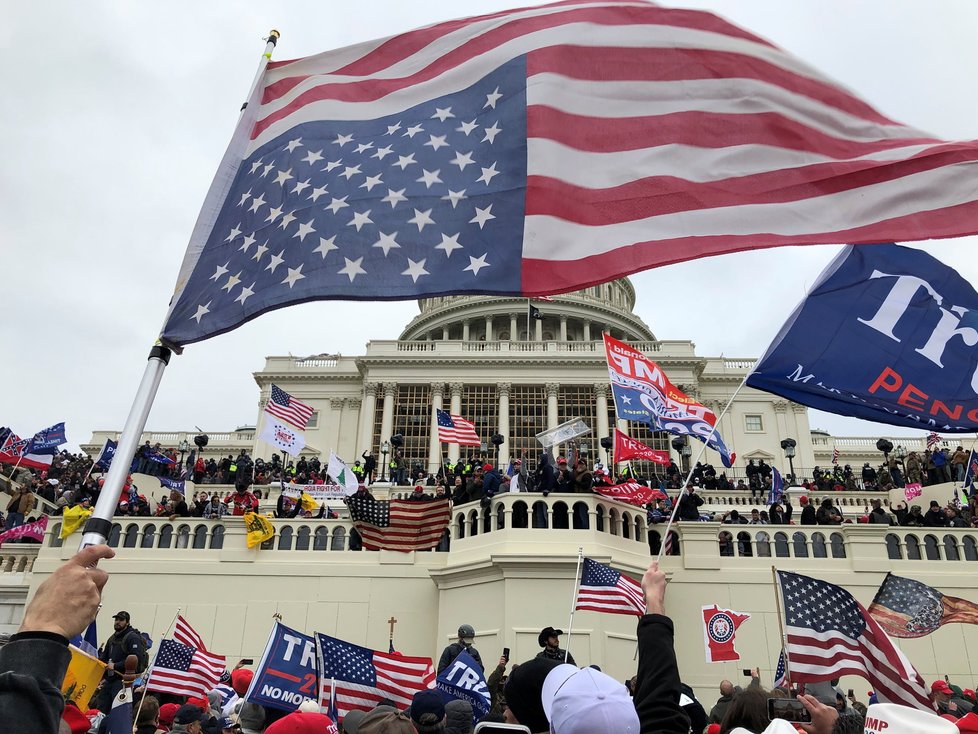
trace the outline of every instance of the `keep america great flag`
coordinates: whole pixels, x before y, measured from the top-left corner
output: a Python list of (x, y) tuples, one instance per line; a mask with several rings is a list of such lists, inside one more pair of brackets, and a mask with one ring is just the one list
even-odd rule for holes
[(292, 61), (262, 62), (259, 78), (208, 193), (184, 259), (163, 331), (163, 342), (176, 347), (228, 331), (268, 310), (315, 299), (402, 299), (451, 294), (542, 295), (574, 290), (648, 268), (724, 252), (792, 244), (861, 243), (963, 235), (978, 232), (978, 195), (973, 185), (978, 143), (948, 143), (887, 118), (850, 92), (762, 38), (707, 12), (664, 8), (635, 0), (607, 2), (570, 1), (453, 21)]

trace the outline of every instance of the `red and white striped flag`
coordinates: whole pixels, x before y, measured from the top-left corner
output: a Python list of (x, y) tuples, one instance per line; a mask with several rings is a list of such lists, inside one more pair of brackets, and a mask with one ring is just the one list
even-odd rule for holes
[(926, 442), (927, 448), (930, 449), (936, 445), (940, 444), (942, 440), (940, 436), (935, 432), (931, 432), (927, 437)]
[(272, 384), (270, 398), (265, 407), (265, 412), (304, 431), (314, 411), (312, 407), (298, 400), (280, 388)]
[[(529, 297), (572, 291), (653, 267), (716, 254), (787, 245), (889, 242), (969, 235), (978, 232), (978, 141), (948, 142), (888, 118), (817, 70), (766, 40), (705, 11), (666, 8), (634, 0), (572, 0), (456, 20), (295, 60), (266, 64), (215, 179), (185, 258), (162, 337), (170, 344), (185, 344), (220, 334), (272, 309), (315, 299), (412, 299), (434, 294), (519, 294)], [(458, 256), (434, 258), (430, 241), (447, 254), (464, 247)], [(449, 149), (458, 152), (451, 166), (443, 160)], [(378, 184), (380, 197), (362, 192)], [(471, 224), (459, 235), (456, 220)], [(307, 239), (320, 248), (295, 246)]]
[(896, 647), (878, 623), (852, 595), (841, 587), (799, 574), (777, 571), (777, 579), (780, 587), (787, 641), (785, 651), (789, 660), (791, 681), (799, 683), (817, 682), (847, 675), (859, 675), (869, 681), (880, 702), (894, 703), (932, 711), (933, 707), (922, 679), (902, 652)]
[(149, 675), (148, 689), (179, 695), (195, 697), (206, 696), (207, 692), (215, 688), (226, 668), (226, 657), (207, 652), (199, 635), (182, 616), (178, 616), (172, 640), (166, 639), (162, 640)]
[(575, 610), (589, 610), (616, 614), (643, 615), (646, 610), (645, 595), (640, 584), (632, 579), (609, 567), (589, 559), (585, 558), (576, 602)]
[(481, 442), (473, 424), (460, 416), (450, 414), (440, 409), (436, 409), (436, 417), (438, 429), (438, 437), (440, 442), (464, 445), (480, 446)]
[(832, 464), (835, 465), (839, 464), (838, 463), (839, 455), (840, 454), (839, 450), (835, 447), (834, 446), (833, 453)]

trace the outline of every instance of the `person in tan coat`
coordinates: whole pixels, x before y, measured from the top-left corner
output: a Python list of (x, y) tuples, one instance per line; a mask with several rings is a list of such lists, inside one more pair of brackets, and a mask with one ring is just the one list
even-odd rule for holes
[(35, 506), (35, 497), (28, 487), (23, 485), (17, 485), (12, 492), (13, 495), (6, 507), (6, 515), (5, 530), (10, 530), (25, 523), (25, 518), (31, 513)]

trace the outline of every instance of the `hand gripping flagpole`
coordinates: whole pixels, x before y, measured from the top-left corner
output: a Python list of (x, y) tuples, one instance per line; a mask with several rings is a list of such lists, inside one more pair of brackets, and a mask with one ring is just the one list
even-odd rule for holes
[(690, 461), (690, 468), (679, 494), (676, 499), (668, 522), (662, 537), (662, 541), (656, 563), (660, 563), (666, 547), (666, 541), (672, 526), (675, 520), (680, 502), (683, 496), (688, 490), (696, 464), (700, 461), (717, 430), (721, 419), (726, 415), (737, 396), (746, 383), (751, 373), (749, 371), (732, 395), (721, 413), (717, 416), (709, 434), (704, 439), (695, 459)]
[[(129, 473), (129, 465), (143, 431), (166, 367), (174, 350), (180, 353), (181, 349), (175, 345), (166, 346), (158, 340), (151, 350), (146, 367), (120, 438), (115, 457), (110, 467), (92, 515), (88, 519), (81, 542), (81, 548), (106, 542), (112, 526), (111, 520), (120, 499), (125, 479)], [(251, 99), (264, 73), (280, 34), (277, 30), (272, 30), (266, 39), (266, 46), (246, 99)], [(241, 108), (242, 115), (247, 105), (246, 101)]]
[(574, 615), (579, 593), (581, 568), (583, 556), (583, 547), (579, 547), (578, 552), (577, 564), (575, 576), (574, 591), (567, 634), (566, 635), (567, 642), (565, 650), (565, 656), (564, 663), (568, 662), (570, 642), (572, 633)]

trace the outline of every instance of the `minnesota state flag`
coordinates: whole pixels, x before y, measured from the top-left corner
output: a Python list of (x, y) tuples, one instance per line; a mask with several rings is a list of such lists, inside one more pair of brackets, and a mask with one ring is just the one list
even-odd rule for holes
[(268, 518), (253, 512), (248, 512), (244, 514), (243, 518), (247, 532), (247, 545), (249, 549), (259, 546), (266, 541), (274, 538), (275, 534), (274, 528)]

